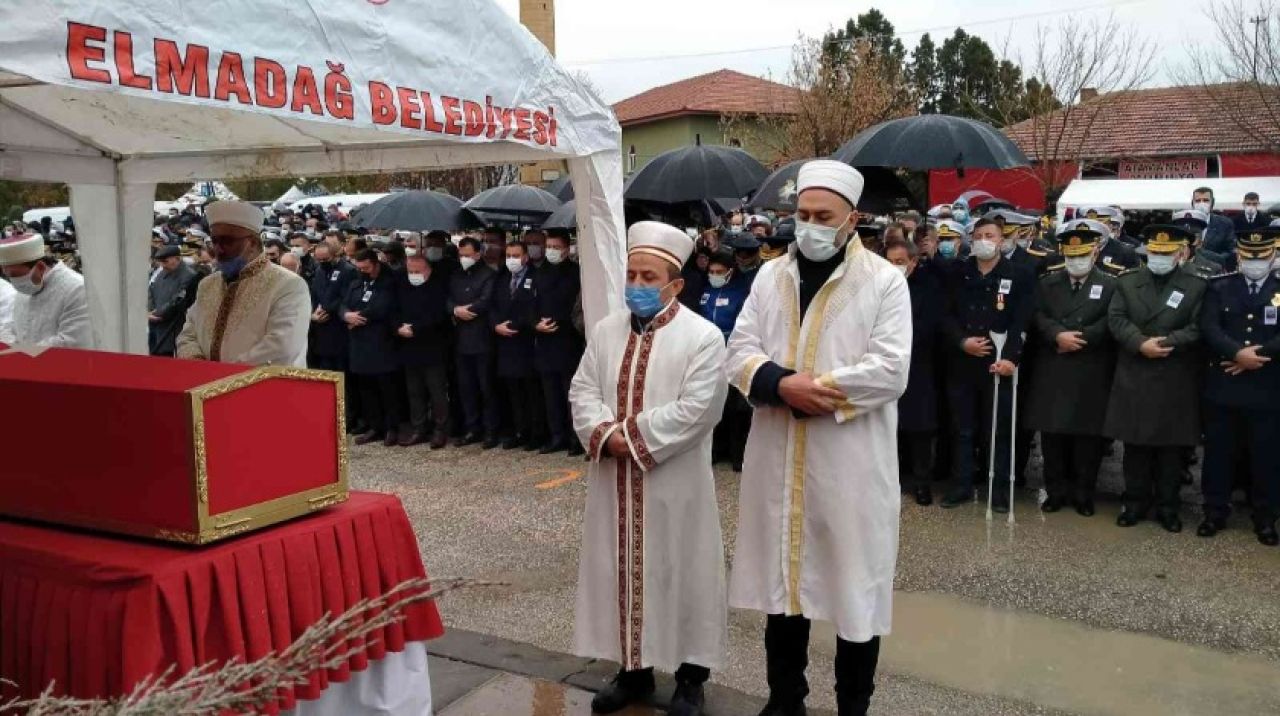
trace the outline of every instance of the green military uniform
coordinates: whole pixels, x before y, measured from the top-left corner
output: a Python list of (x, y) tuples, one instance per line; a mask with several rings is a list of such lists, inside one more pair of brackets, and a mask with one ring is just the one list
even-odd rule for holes
[[(1148, 266), (1121, 276), (1109, 310), (1109, 326), (1120, 350), (1103, 433), (1125, 443), (1124, 467), (1125, 479), (1124, 509), (1117, 523), (1128, 527), (1143, 519), (1154, 503), (1163, 526), (1170, 531), (1181, 531), (1178, 509), (1184, 449), (1197, 443), (1200, 436), (1200, 380), (1202, 368), (1199, 311), (1208, 282), (1191, 272), (1175, 269), (1162, 276), (1151, 270), (1151, 261), (1180, 252), (1192, 238), (1190, 233), (1176, 226), (1154, 225), (1144, 228), (1143, 238), (1148, 250)], [(1148, 358), (1141, 353), (1141, 346), (1150, 337), (1163, 337), (1162, 346), (1174, 349), (1166, 357)]]

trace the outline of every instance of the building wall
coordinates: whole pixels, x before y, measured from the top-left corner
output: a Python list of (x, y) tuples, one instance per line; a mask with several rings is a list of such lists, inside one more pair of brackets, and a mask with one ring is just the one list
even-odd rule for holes
[[(633, 169), (638, 170), (654, 157), (666, 151), (696, 144), (699, 140), (704, 145), (722, 145), (728, 143), (730, 136), (726, 138), (720, 117), (712, 115), (690, 115), (624, 127), (622, 131), (621, 151), (625, 169), (629, 175)], [(740, 139), (743, 149), (768, 165), (776, 159), (765, 143), (758, 140), (760, 129), (755, 127), (750, 131), (744, 132)], [(636, 156), (634, 169), (628, 165), (628, 155), (634, 146)]]
[[(520, 21), (548, 50), (553, 57), (556, 53), (555, 32), (555, 0), (521, 0), (519, 8)], [(521, 184), (544, 187), (567, 172), (567, 164), (560, 160), (548, 160), (535, 163), (521, 165), (519, 169)], [(544, 180), (544, 174), (552, 178)]]

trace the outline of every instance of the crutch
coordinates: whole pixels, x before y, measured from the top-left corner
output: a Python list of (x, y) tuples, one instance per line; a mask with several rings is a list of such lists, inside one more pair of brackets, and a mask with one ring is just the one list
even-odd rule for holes
[(1010, 432), (1010, 449), (1009, 486), (1009, 501), (1008, 524), (1014, 524), (1014, 495), (1017, 452), (1017, 433), (1018, 385), (1020, 369), (1016, 365), (1012, 380), (1012, 406)]
[[(995, 447), (997, 435), (999, 375), (993, 372), (993, 392), (992, 417), (989, 450), (988, 494), (986, 516), (987, 521), (993, 520), (993, 512), (992, 508), (995, 470)], [(994, 362), (1000, 361), (1007, 334), (992, 331), (989, 335), (995, 347), (995, 355)]]

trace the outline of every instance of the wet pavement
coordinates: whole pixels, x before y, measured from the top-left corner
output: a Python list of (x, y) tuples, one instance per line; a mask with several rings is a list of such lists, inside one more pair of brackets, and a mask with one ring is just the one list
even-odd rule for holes
[[(1015, 524), (984, 520), (984, 504), (947, 511), (903, 501), (894, 633), (885, 639), (873, 714), (1280, 714), (1280, 550), (1256, 543), (1243, 513), (1233, 516), (1230, 529), (1212, 540), (1197, 538), (1194, 486), (1186, 489), (1183, 534), (1168, 534), (1150, 521), (1126, 530), (1114, 525), (1119, 503), (1102, 498), (1096, 517), (1084, 518), (1069, 510), (1048, 516), (1037, 511), (1035, 489), (1020, 490)], [(447, 625), (564, 653), (570, 652), (578, 544), (585, 496), (581, 461), (506, 451), (401, 449), (367, 446), (352, 450), (354, 487), (400, 493), (417, 528), (426, 563), (434, 576), (468, 576), (512, 582), (512, 587), (452, 594), (441, 606)], [(732, 609), (727, 666), (712, 675), (713, 684), (752, 696), (765, 696), (761, 616)], [(496, 684), (489, 678), (440, 713), (544, 713), (519, 709), (486, 711), (501, 692), (513, 703), (564, 704), (562, 713), (578, 714), (585, 684), (550, 690), (533, 682)], [(834, 637), (828, 626), (815, 624), (810, 673), (812, 707), (832, 708)], [(718, 471), (717, 490), (729, 557), (736, 524), (737, 479), (729, 470)], [(1109, 459), (1102, 481), (1103, 491), (1118, 492), (1118, 466)], [(748, 713), (746, 702), (723, 712), (710, 703), (711, 714)], [(558, 679), (532, 673), (514, 682)], [(598, 665), (597, 685), (613, 666)]]

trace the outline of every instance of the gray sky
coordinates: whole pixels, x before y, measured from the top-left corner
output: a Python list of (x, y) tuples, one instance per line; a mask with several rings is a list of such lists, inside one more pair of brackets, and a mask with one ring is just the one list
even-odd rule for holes
[[(1209, 36), (1212, 30), (1201, 8), (1220, 0), (1079, 0), (1057, 3), (1028, 0), (924, 0), (914, 3), (835, 0), (556, 0), (558, 58), (568, 69), (585, 71), (610, 103), (659, 85), (723, 68), (785, 80), (792, 45), (799, 34), (817, 35), (875, 6), (892, 21), (909, 52), (925, 30), (936, 40), (951, 35), (957, 26), (986, 39), (998, 52), (1008, 42), (1012, 52), (1029, 53), (1038, 27), (1080, 22), (1112, 13), (1123, 25), (1158, 41), (1155, 85), (1173, 84), (1174, 68), (1184, 61), (1187, 46)], [(517, 17), (519, 0), (496, 0), (507, 11)]]

